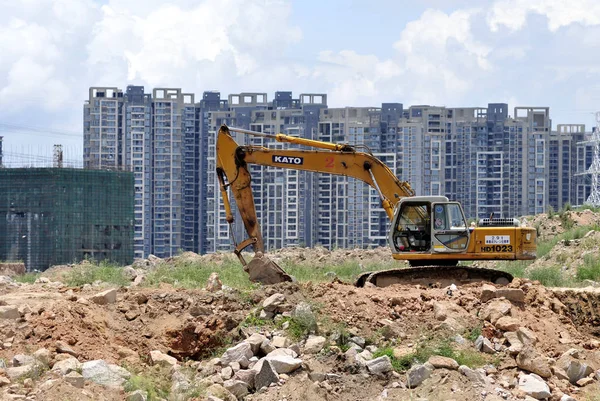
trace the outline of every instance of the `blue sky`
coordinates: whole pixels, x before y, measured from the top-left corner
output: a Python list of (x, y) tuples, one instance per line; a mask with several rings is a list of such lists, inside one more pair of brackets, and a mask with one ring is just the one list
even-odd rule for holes
[(275, 90), (291, 90), (295, 93), (327, 92), (330, 107), (377, 106), (384, 102), (460, 106), (484, 106), (489, 102), (508, 102), (511, 109), (516, 106), (550, 106), (554, 126), (559, 123), (585, 123), (589, 131), (595, 123), (593, 113), (600, 110), (600, 2), (593, 0), (499, 0), (480, 1), (446, 0), (403, 1), (383, 0), (359, 1), (267, 0), (0, 0), (0, 135), (4, 135), (5, 153), (50, 157), (53, 143), (64, 144), (67, 159), (79, 157), (82, 140), (82, 107), (89, 86), (109, 85), (125, 88), (128, 83), (156, 86), (180, 87), (199, 96), (205, 90), (220, 90), (222, 94), (256, 91), (267, 92), (271, 98)]

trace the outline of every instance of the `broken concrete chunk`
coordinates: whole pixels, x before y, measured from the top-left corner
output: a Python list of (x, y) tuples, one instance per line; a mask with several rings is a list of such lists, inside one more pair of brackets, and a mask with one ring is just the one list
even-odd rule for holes
[(272, 345), (277, 348), (286, 348), (290, 345), (290, 341), (287, 337), (279, 336), (274, 336), (271, 341)]
[(86, 380), (90, 380), (98, 384), (110, 387), (120, 387), (126, 380), (130, 378), (130, 373), (126, 370), (116, 365), (106, 363), (104, 360), (96, 360), (83, 363), (81, 367), (83, 376)]
[(242, 367), (247, 365), (249, 360), (254, 354), (250, 344), (246, 342), (243, 342), (239, 344), (225, 351), (225, 352), (221, 358), (222, 365), (227, 365), (232, 362), (238, 362)]
[(90, 298), (91, 301), (97, 304), (102, 305), (112, 304), (116, 302), (117, 298), (117, 290), (115, 289), (110, 289), (99, 293), (95, 295)]
[(521, 321), (518, 319), (512, 317), (506, 316), (502, 316), (504, 317), (499, 318), (494, 324), (497, 329), (504, 331), (516, 331), (521, 325)]
[(411, 367), (407, 373), (407, 382), (406, 384), (408, 388), (414, 388), (420, 385), (425, 380), (429, 377), (431, 373), (428, 367), (424, 365), (415, 365)]
[(528, 395), (536, 399), (540, 400), (545, 399), (551, 396), (551, 392), (549, 387), (545, 381), (536, 374), (522, 375), (519, 381), (519, 390), (523, 391)]
[(281, 356), (269, 356), (262, 359), (268, 360), (278, 374), (285, 373), (289, 373), (294, 371), (301, 367), (302, 363), (302, 360), (294, 358), (290, 356)]
[(267, 339), (265, 336), (257, 333), (254, 333), (244, 341), (251, 345), (251, 349), (254, 355), (258, 354), (259, 351), (262, 343)]
[(538, 353), (536, 349), (530, 346), (525, 346), (521, 352), (517, 355), (516, 362), (518, 367), (522, 369), (536, 374), (542, 377), (547, 378), (551, 377), (552, 373), (547, 359)]
[(257, 391), (264, 387), (268, 387), (272, 383), (276, 383), (279, 381), (279, 377), (273, 366), (271, 365), (270, 361), (266, 360), (261, 365), (260, 370), (256, 373), (255, 380), (255, 387)]
[(154, 350), (150, 352), (150, 360), (153, 365), (157, 365), (169, 368), (174, 366), (178, 363), (176, 358), (163, 353), (158, 350)]
[(310, 354), (315, 354), (320, 352), (324, 347), (326, 343), (326, 338), (321, 336), (310, 336), (307, 340), (304, 348), (304, 352)]
[(486, 377), (485, 373), (482, 369), (478, 369), (474, 370), (464, 365), (458, 367), (458, 371), (464, 375), (475, 384), (480, 385), (485, 385), (486, 383), (485, 377)]
[(263, 309), (268, 312), (275, 312), (278, 308), (280, 306), (285, 302), (285, 297), (284, 295), (280, 293), (276, 293), (267, 298), (263, 301)]
[(81, 364), (76, 358), (72, 357), (68, 357), (67, 359), (55, 362), (52, 368), (52, 371), (59, 371), (63, 376), (73, 371), (76, 371), (81, 368)]
[(13, 305), (2, 305), (4, 306), (0, 306), (0, 319), (19, 319), (21, 316), (18, 310), (18, 307)]
[(222, 384), (227, 390), (239, 399), (241, 399), (246, 396), (249, 392), (248, 384), (243, 381), (237, 380), (227, 380)]
[(370, 373), (373, 374), (378, 375), (386, 373), (392, 371), (393, 369), (390, 358), (387, 356), (382, 356), (377, 358), (366, 361), (366, 366)]
[(568, 364), (565, 372), (569, 379), (572, 384), (576, 384), (580, 380), (587, 377), (594, 372), (593, 368), (588, 365), (577, 360), (571, 360)]
[(498, 319), (509, 314), (512, 308), (512, 304), (508, 301), (503, 299), (494, 299), (482, 307), (479, 315), (482, 319), (490, 322), (494, 325)]
[(83, 388), (85, 380), (83, 376), (77, 372), (73, 371), (64, 376), (65, 381), (73, 386), (77, 388)]

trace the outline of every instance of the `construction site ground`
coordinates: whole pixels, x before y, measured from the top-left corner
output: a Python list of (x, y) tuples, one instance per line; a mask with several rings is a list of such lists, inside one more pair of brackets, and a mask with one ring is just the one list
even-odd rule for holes
[[(592, 229), (600, 224), (600, 214), (585, 211), (539, 216), (528, 220), (537, 227), (542, 241), (556, 241), (547, 254), (524, 268), (523, 278), (516, 278), (507, 288), (480, 283), (456, 286), (426, 288), (418, 285), (355, 288), (350, 277), (375, 265), (385, 269), (394, 266), (388, 249), (336, 250), (294, 248), (274, 252), (272, 257), (298, 277), (298, 282), (266, 286), (244, 284), (241, 269), (227, 254), (199, 256), (188, 252), (165, 261), (152, 257), (123, 269), (103, 282), (90, 271), (100, 268), (87, 263), (74, 266), (57, 266), (37, 276), (4, 275), (0, 279), (0, 400), (290, 400), (529, 400), (534, 399), (599, 401), (600, 393), (600, 290), (593, 279), (577, 276), (582, 265), (593, 271), (593, 260), (599, 261), (600, 233)], [(548, 287), (532, 279), (529, 272), (555, 268), (572, 288)], [(195, 286), (187, 272), (205, 269)], [(177, 267), (179, 276), (169, 276), (169, 267)], [(580, 228), (581, 234), (568, 234)]]

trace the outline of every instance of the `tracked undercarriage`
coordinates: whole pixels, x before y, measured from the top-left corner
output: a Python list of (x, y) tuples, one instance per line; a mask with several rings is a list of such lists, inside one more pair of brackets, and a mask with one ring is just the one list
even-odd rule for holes
[(433, 266), (426, 266), (392, 269), (373, 272), (367, 272), (360, 275), (355, 282), (356, 287), (363, 287), (369, 283), (379, 287), (384, 287), (396, 284), (417, 284), (429, 287), (437, 286), (444, 287), (454, 284), (456, 285), (465, 284), (476, 282), (489, 282), (501, 285), (505, 285), (511, 282), (514, 277), (510, 274), (503, 271), (491, 269), (466, 266), (431, 265)]

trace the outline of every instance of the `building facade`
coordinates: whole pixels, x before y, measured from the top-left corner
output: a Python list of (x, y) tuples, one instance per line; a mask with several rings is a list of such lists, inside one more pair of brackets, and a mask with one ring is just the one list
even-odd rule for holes
[[(246, 235), (241, 221), (237, 217), (232, 234), (226, 220), (216, 172), (216, 134), (222, 124), (270, 134), (282, 133), (303, 138), (353, 145), (382, 159), (401, 180), (409, 182), (417, 195), (443, 195), (462, 204), (467, 218), (476, 219), (490, 216), (515, 217), (546, 212), (549, 206), (559, 209), (568, 204), (582, 204), (589, 194), (589, 179), (582, 174), (591, 164), (592, 150), (584, 124), (559, 124), (553, 131), (549, 107), (515, 107), (511, 116), (507, 103), (491, 103), (484, 107), (447, 107), (416, 105), (405, 108), (402, 103), (384, 103), (379, 107), (328, 108), (326, 94), (300, 94), (296, 99), (291, 92), (278, 91), (270, 101), (266, 93), (233, 93), (222, 99), (220, 92), (206, 91), (197, 103), (193, 95), (176, 88), (156, 88), (147, 94), (141, 86), (128, 86), (125, 92), (115, 87), (93, 87), (84, 108), (84, 164), (86, 168), (132, 170), (135, 181), (135, 257), (145, 257), (151, 253), (161, 257), (171, 256), (182, 250), (204, 253), (231, 250), (231, 234), (240, 242)], [(251, 164), (252, 185), (257, 213), (267, 249), (321, 245), (328, 248), (368, 247), (387, 244), (389, 222), (375, 190), (352, 178)], [(239, 144), (280, 149), (295, 148), (266, 138), (233, 133)]]

